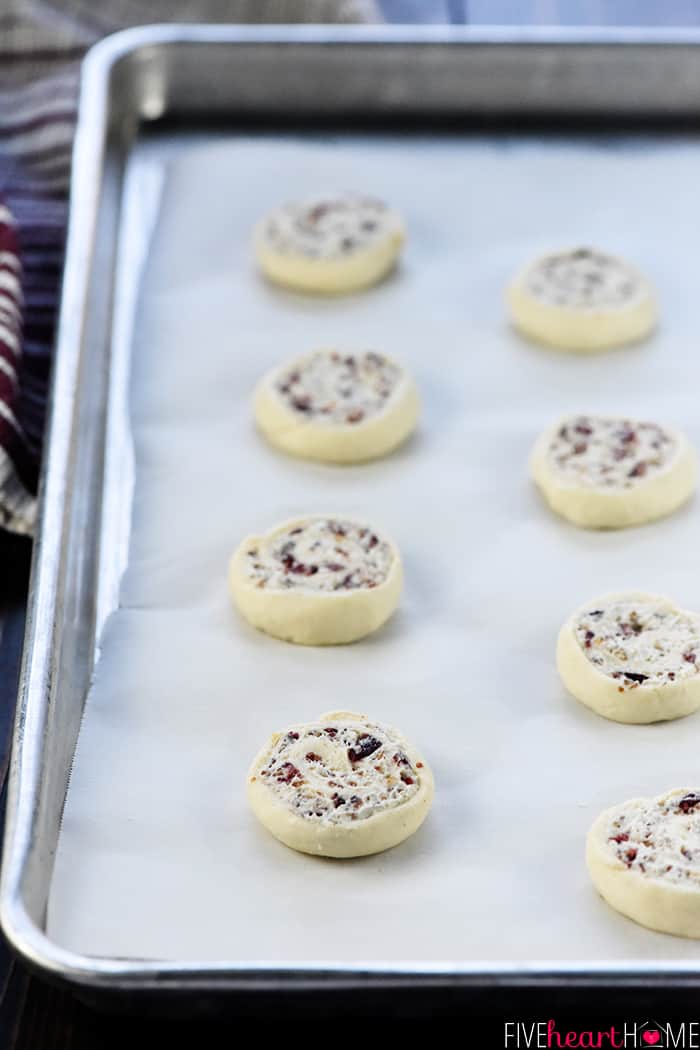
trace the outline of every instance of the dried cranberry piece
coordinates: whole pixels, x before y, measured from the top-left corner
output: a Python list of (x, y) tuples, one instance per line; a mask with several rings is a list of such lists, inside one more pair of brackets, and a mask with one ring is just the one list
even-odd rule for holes
[(359, 734), (356, 746), (349, 748), (347, 753), (350, 762), (355, 763), (367, 757), (372, 754), (381, 747), (381, 742), (371, 735), (367, 733)]
[(288, 740), (289, 739), (293, 740), (297, 740), (299, 739), (299, 735), (300, 734), (295, 731), (291, 731), (287, 733)]
[(286, 394), (290, 392), (292, 386), (300, 381), (300, 374), (297, 372), (291, 372), (284, 380), (277, 385), (280, 392)]
[(287, 572), (291, 571), (295, 561), (294, 557), (290, 554), (285, 554), (280, 558), (286, 573)]
[(280, 782), (290, 784), (299, 774), (299, 770), (290, 762), (286, 762), (279, 766), (275, 774), (276, 779)]
[(351, 423), (357, 423), (363, 420), (365, 414), (363, 410), (358, 408), (347, 414), (346, 418), (346, 422)]
[(647, 680), (650, 676), (644, 674), (633, 672), (623, 672), (625, 678), (634, 682), (638, 683), (642, 683)]
[(591, 648), (591, 644), (595, 636), (594, 632), (590, 630), (586, 630), (584, 638), (584, 648)]
[(345, 804), (346, 800), (343, 796), (336, 792), (331, 797), (333, 804), (336, 809)]
[(328, 213), (331, 209), (331, 205), (327, 203), (320, 203), (308, 212), (308, 221), (312, 223), (316, 223)]
[(700, 802), (700, 794), (696, 793), (690, 793), (686, 795), (679, 801), (678, 806), (679, 811), (683, 813), (690, 813)]
[(309, 576), (315, 575), (318, 571), (318, 566), (314, 565), (309, 565), (299, 562), (295, 562), (291, 570), (294, 574)]
[(306, 753), (305, 757), (307, 761), (312, 762), (317, 762), (322, 761), (321, 756), (311, 750), (310, 752)]
[(304, 412), (310, 412), (312, 407), (310, 396), (304, 395), (300, 395), (292, 398), (292, 405), (297, 411)]
[(628, 473), (627, 477), (642, 477), (646, 474), (647, 470), (647, 463), (644, 461), (639, 461)]
[(690, 650), (683, 654), (683, 660), (690, 663), (696, 663), (697, 655), (694, 651)]
[(638, 852), (636, 848), (631, 848), (625, 851), (625, 857), (628, 863), (628, 866), (630, 866), (636, 858)]
[(297, 561), (291, 553), (285, 553), (280, 559), (286, 573), (292, 573), (298, 575), (312, 576), (318, 572), (318, 566), (314, 565), (310, 565)]
[(334, 727), (328, 727), (324, 730), (327, 735), (331, 737), (335, 737), (337, 734), (338, 730)]
[(619, 844), (625, 842), (629, 840), (629, 835), (626, 833), (621, 833), (611, 837), (611, 840)]

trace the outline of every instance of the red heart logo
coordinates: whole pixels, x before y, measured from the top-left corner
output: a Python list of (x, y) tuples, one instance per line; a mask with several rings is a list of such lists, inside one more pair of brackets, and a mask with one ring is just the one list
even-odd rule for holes
[(644, 1032), (642, 1036), (645, 1043), (649, 1045), (654, 1045), (659, 1042), (660, 1036), (659, 1031), (652, 1030), (650, 1031)]

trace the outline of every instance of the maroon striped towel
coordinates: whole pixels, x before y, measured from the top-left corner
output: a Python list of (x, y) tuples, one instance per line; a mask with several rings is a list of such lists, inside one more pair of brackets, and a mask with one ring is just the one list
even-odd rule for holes
[(17, 419), (17, 407), (19, 391), (19, 370), (22, 342), (22, 309), (21, 268), (16, 227), (10, 210), (0, 200), (0, 526), (25, 535), (32, 532), (36, 511), (36, 501), (30, 490), (34, 479), (34, 467), (23, 432)]
[[(6, 309), (0, 334), (0, 361), (10, 364), (11, 376), (3, 367), (0, 408), (0, 528), (31, 536), (37, 512), (35, 495), (43, 434), (49, 375), (63, 259), (71, 153), (77, 103), (78, 65), (59, 54), (60, 62), (35, 62), (36, 52), (25, 58), (17, 40), (18, 50), (0, 69), (0, 208), (4, 208), (0, 222), (0, 252), (5, 252), (4, 304)], [(20, 277), (18, 257), (21, 261), (21, 296), (17, 283)], [(30, 33), (27, 45), (36, 38)]]
[(62, 56), (57, 68), (46, 70), (43, 60), (38, 69), (19, 52), (0, 69), (0, 255), (3, 260), (0, 302), (4, 308), (0, 322), (0, 528), (31, 536), (36, 518), (35, 494), (40, 457), (64, 247), (71, 154), (77, 99), (78, 67), (75, 61), (67, 62)]
[[(79, 59), (87, 47), (106, 33), (131, 25), (175, 20), (221, 22), (359, 22), (380, 20), (375, 0), (196, 0), (84, 0), (15, 0), (6, 14), (0, 1), (0, 291), (0, 528), (31, 535), (36, 515), (35, 488), (42, 443), (48, 376), (53, 346), (60, 277), (63, 259), (72, 140), (75, 125)], [(21, 322), (20, 307), (24, 310), (21, 371), (18, 375)], [(23, 271), (20, 294), (17, 231)]]

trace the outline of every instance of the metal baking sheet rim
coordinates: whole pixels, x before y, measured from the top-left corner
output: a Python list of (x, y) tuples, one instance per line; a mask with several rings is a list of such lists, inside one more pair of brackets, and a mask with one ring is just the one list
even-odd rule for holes
[[(170, 25), (142, 27), (114, 34), (92, 48), (83, 66), (80, 108), (74, 149), (70, 217), (47, 442), (40, 488), (40, 525), (34, 549), (24, 648), (10, 770), (0, 897), (0, 923), (12, 947), (30, 966), (51, 977), (96, 991), (154, 990), (340, 990), (355, 987), (399, 988), (413, 985), (428, 988), (463, 986), (599, 987), (700, 986), (700, 966), (689, 962), (598, 965), (554, 962), (469, 964), (373, 963), (338, 966), (328, 962), (283, 968), (273, 963), (187, 963), (85, 956), (64, 950), (49, 939), (29, 912), (26, 897), (41, 848), (40, 832), (42, 773), (53, 686), (56, 678), (55, 625), (60, 622), (65, 536), (75, 442), (75, 412), (81, 390), (80, 363), (89, 290), (88, 273), (96, 236), (108, 129), (111, 75), (121, 60), (142, 50), (171, 44), (344, 45), (394, 46), (490, 45), (513, 49), (536, 45), (552, 52), (575, 45), (637, 49), (650, 46), (692, 49), (700, 64), (700, 31), (587, 29), (583, 30), (423, 27), (239, 27)], [(134, 99), (140, 105), (139, 120), (164, 115), (150, 99)], [(42, 860), (51, 867), (53, 849)]]

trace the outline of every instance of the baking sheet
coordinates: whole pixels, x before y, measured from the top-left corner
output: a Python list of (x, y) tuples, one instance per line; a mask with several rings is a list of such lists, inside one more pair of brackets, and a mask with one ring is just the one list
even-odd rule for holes
[[(697, 958), (697, 945), (640, 929), (607, 908), (589, 885), (583, 862), (584, 833), (601, 808), (623, 798), (696, 783), (700, 718), (644, 728), (609, 724), (565, 695), (553, 667), (556, 631), (573, 607), (602, 591), (631, 587), (667, 592), (689, 607), (700, 607), (697, 502), (664, 522), (620, 533), (584, 533), (548, 514), (525, 471), (529, 447), (540, 429), (566, 410), (622, 412), (680, 425), (698, 445), (696, 174), (700, 151), (695, 140), (326, 137), (153, 139), (133, 155), (129, 194), (162, 166), (166, 184), (141, 291), (133, 341), (131, 407), (136, 473), (131, 543), (119, 610), (108, 619), (74, 762), (49, 902), (48, 935), (62, 946), (88, 954), (190, 961), (456, 964)], [(436, 800), (424, 828), (403, 846), (373, 858), (341, 862), (299, 856), (274, 841), (249, 814), (243, 790), (248, 763), (269, 732), (332, 708), (360, 709), (398, 726), (423, 749), (436, 775)], [(385, 630), (351, 647), (315, 650), (287, 645), (254, 632), (231, 609), (226, 588), (227, 558), (242, 536), (296, 514), (319, 510), (364, 515), (395, 538), (405, 560), (406, 586), (401, 608)], [(425, 402), (421, 431), (401, 452), (377, 464), (342, 468), (298, 462), (269, 450), (251, 426), (250, 394), (257, 377), (281, 358), (327, 343), (383, 349), (403, 359), (417, 378)], [(664, 324), (647, 344), (592, 358), (569, 357), (529, 346), (506, 328), (501, 290), (514, 269), (538, 250), (583, 241), (635, 259), (659, 287)], [(405, 213), (411, 234), (403, 266), (391, 280), (360, 296), (322, 301), (271, 289), (255, 276), (248, 236), (256, 216), (282, 199), (328, 187), (357, 188), (385, 197)]]

